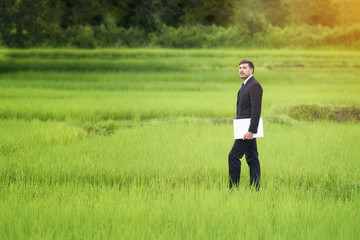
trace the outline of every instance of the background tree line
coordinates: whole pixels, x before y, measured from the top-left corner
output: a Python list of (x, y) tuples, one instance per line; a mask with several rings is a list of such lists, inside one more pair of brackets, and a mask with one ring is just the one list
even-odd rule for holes
[(67, 47), (71, 46), (84, 48), (103, 47), (143, 47), (147, 46), (184, 48), (191, 47), (229, 47), (262, 46), (266, 47), (339, 45), (359, 47), (360, 31), (360, 2), (356, 0), (36, 0), (0, 0), (0, 45), (11, 47), (36, 47), (40, 46), (57, 47)]

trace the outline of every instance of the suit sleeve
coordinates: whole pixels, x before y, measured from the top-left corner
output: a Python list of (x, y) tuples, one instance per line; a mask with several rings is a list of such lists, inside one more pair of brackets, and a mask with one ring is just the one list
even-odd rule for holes
[(252, 86), (250, 90), (251, 110), (251, 118), (250, 125), (248, 131), (255, 133), (257, 133), (258, 126), (260, 117), (261, 111), (262, 98), (263, 90), (260, 84), (258, 83)]

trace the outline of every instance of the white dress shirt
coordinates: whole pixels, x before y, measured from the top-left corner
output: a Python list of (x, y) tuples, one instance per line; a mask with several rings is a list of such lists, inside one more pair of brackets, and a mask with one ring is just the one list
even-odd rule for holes
[(245, 86), (246, 82), (254, 75), (252, 75), (246, 79), (243, 83)]

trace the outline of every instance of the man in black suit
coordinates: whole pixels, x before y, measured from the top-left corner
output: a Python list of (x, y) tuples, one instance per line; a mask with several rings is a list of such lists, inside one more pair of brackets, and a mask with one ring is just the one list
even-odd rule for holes
[(247, 163), (250, 169), (250, 184), (259, 190), (260, 186), (260, 163), (258, 157), (256, 138), (253, 138), (253, 133), (257, 133), (258, 126), (261, 112), (261, 107), (263, 90), (259, 82), (253, 77), (254, 69), (254, 65), (251, 61), (243, 60), (239, 64), (239, 75), (244, 81), (237, 95), (237, 108), (236, 119), (251, 118), (248, 132), (245, 133), (243, 139), (236, 139), (230, 152), (228, 157), (230, 181), (230, 189), (235, 186), (238, 186), (240, 178), (241, 166), (241, 159), (245, 153)]

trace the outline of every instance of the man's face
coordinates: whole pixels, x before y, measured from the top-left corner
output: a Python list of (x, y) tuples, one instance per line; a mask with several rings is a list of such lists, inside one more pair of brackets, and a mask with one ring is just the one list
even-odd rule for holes
[(240, 78), (244, 79), (244, 80), (251, 76), (252, 74), (253, 69), (249, 67), (249, 64), (247, 63), (243, 63), (245, 64), (240, 64), (239, 67), (239, 72)]

